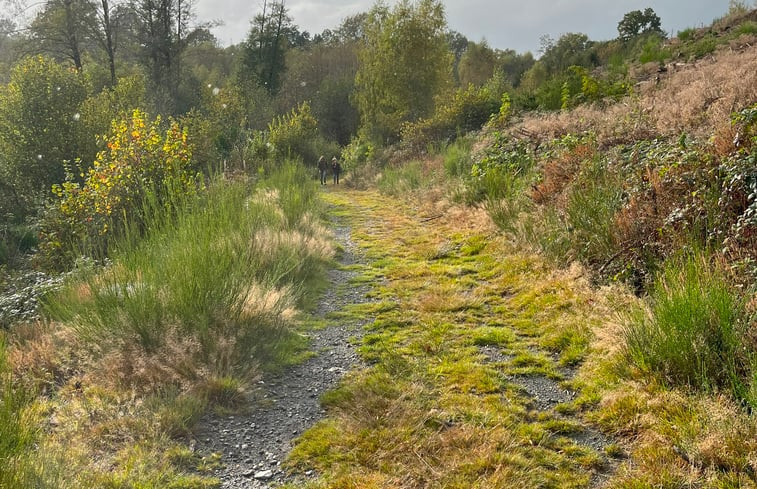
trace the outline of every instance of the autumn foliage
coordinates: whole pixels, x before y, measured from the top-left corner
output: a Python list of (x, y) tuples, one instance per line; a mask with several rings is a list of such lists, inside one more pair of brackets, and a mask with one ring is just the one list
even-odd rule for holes
[(159, 205), (166, 205), (179, 197), (195, 193), (199, 184), (197, 176), (188, 171), (192, 156), (192, 146), (187, 142), (187, 131), (172, 120), (163, 131), (160, 115), (152, 121), (145, 112), (134, 110), (130, 117), (113, 122), (110, 134), (105, 139), (105, 149), (99, 153), (91, 168), (74, 175), (70, 170), (64, 183), (53, 186), (53, 192), (58, 198), (48, 213), (42, 227), (42, 245), (44, 253), (51, 265), (58, 266), (65, 264), (82, 251), (99, 255), (107, 250), (108, 244), (127, 224), (140, 225), (140, 215), (148, 199)]

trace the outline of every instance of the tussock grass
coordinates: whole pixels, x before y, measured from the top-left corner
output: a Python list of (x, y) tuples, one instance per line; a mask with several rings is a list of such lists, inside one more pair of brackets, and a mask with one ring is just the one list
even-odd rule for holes
[(31, 402), (33, 398), (14, 378), (7, 360), (5, 336), (0, 331), (0, 468), (0, 487), (11, 489), (19, 489), (27, 487), (32, 484), (34, 474), (30, 456), (39, 431), (38, 422), (38, 413), (34, 408)]
[(23, 396), (22, 385), (6, 383), (5, 356), (0, 359), (3, 398), (0, 407), (0, 453), (4, 478), (6, 457), (15, 486), (0, 480), (0, 487), (209, 488), (221, 484), (206, 473), (215, 461), (185, 452), (174, 438), (186, 436), (207, 408), (234, 409), (246, 398), (245, 389), (262, 368), (273, 369), (298, 360), (306, 339), (297, 332), (299, 319), (325, 285), (325, 268), (334, 253), (329, 232), (322, 226), (318, 190), (303, 167), (286, 163), (258, 184), (243, 179), (212, 181), (204, 194), (169, 202), (146, 198), (140, 217), (140, 229), (128, 229), (114, 247), (109, 261), (103, 266), (82, 266), (47, 304), (48, 322), (15, 328), (9, 358), (27, 386), (44, 389), (48, 397)]
[(754, 380), (755, 353), (750, 351), (743, 342), (748, 322), (744, 299), (729, 287), (724, 273), (710, 263), (710, 256), (702, 252), (693, 252), (668, 261), (655, 283), (651, 296), (651, 311), (637, 311), (630, 319), (625, 334), (630, 358), (640, 368), (659, 375), (666, 382), (676, 385), (686, 385), (707, 391), (726, 389), (753, 406), (757, 406), (751, 384)]
[[(295, 165), (287, 165), (250, 196), (250, 188), (244, 183), (218, 182), (210, 187), (207, 194), (184, 205), (186, 210), (169, 222), (158, 209), (146, 209), (148, 234), (141, 240), (126, 238), (120, 245), (111, 265), (102, 270), (90, 270), (50, 302), (49, 311), (53, 318), (71, 325), (78, 335), (95, 347), (99, 355), (106, 356), (136, 376), (153, 375), (153, 379), (143, 378), (150, 386), (162, 376), (181, 382), (200, 376), (203, 367), (221, 377), (248, 373), (258, 364), (277, 360), (286, 350), (278, 350), (285, 343), (296, 309), (315, 294), (320, 270), (333, 252), (326, 233), (310, 215), (317, 210), (311, 182)], [(164, 368), (160, 368), (161, 358), (166, 358)]]

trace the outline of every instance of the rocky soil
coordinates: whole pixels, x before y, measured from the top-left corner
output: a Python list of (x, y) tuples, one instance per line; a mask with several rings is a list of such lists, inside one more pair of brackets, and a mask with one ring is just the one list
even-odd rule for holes
[[(325, 415), (319, 401), (322, 393), (335, 387), (345, 372), (360, 365), (354, 340), (360, 336), (367, 320), (356, 323), (332, 322), (325, 328), (311, 332), (311, 348), (315, 355), (306, 361), (281, 373), (265, 375), (250, 395), (249, 408), (240, 413), (225, 416), (210, 415), (200, 422), (192, 442), (200, 454), (220, 453), (222, 465), (215, 475), (221, 479), (223, 488), (239, 489), (246, 488), (265, 488), (273, 486), (290, 479), (281, 466), (292, 446), (293, 440)], [(336, 240), (344, 248), (339, 260), (341, 267), (330, 271), (330, 286), (314, 315), (322, 317), (349, 304), (367, 302), (367, 287), (353, 286), (347, 282), (356, 274), (343, 267), (360, 262), (359, 251), (350, 238), (350, 228), (339, 226), (334, 229)]]

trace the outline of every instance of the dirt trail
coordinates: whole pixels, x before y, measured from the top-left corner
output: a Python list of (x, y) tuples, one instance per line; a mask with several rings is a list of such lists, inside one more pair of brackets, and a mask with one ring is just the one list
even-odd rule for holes
[[(352, 339), (361, 337), (363, 323), (331, 321), (327, 327), (311, 332), (313, 357), (302, 363), (279, 374), (264, 376), (251, 396), (249, 409), (241, 413), (224, 416), (212, 415), (203, 419), (195, 433), (195, 449), (202, 454), (220, 453), (222, 466), (215, 475), (221, 479), (223, 488), (265, 488), (288, 479), (281, 466), (292, 445), (292, 441), (325, 415), (319, 401), (320, 395), (335, 386), (344, 373), (360, 365)], [(322, 318), (331, 312), (341, 309), (346, 305), (366, 302), (367, 287), (347, 285), (356, 272), (343, 269), (360, 261), (360, 253), (350, 238), (350, 227), (336, 226), (334, 232), (336, 240), (343, 250), (339, 259), (340, 267), (329, 271), (329, 286), (314, 315)]]

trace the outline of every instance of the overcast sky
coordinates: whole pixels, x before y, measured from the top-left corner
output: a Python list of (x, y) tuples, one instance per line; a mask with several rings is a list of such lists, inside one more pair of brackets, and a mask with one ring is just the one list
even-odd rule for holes
[[(492, 47), (503, 49), (510, 48), (520, 52), (529, 51), (538, 52), (540, 36), (547, 34), (556, 39), (565, 32), (583, 32), (593, 40), (607, 40), (617, 36), (617, 24), (627, 12), (652, 7), (661, 18), (663, 28), (670, 34), (686, 28), (707, 25), (727, 12), (730, 0), (470, 0), (444, 0), (449, 27), (476, 41), (486, 39)], [(296, 25), (312, 34), (338, 26), (345, 17), (369, 10), (374, 0), (287, 0), (286, 5)], [(197, 17), (203, 21), (213, 19), (223, 22), (222, 26), (215, 28), (214, 33), (224, 45), (240, 42), (246, 36), (250, 20), (261, 10), (262, 0), (197, 0)]]

